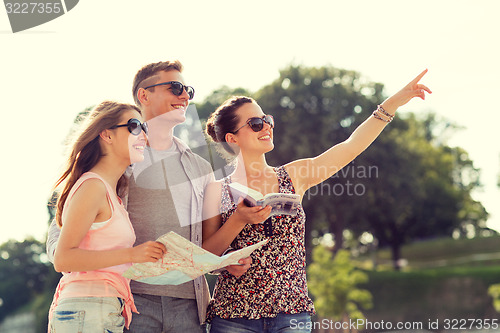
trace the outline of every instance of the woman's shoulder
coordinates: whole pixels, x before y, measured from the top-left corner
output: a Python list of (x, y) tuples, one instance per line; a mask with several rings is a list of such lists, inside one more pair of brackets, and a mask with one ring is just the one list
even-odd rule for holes
[(310, 159), (301, 159), (289, 163), (276, 168), (276, 173), (278, 178), (282, 184), (286, 184), (287, 187), (292, 187), (294, 192), (299, 195), (303, 196), (306, 190), (307, 190), (304, 184), (307, 182), (307, 178), (309, 175)]
[(102, 202), (106, 202), (107, 190), (106, 186), (101, 179), (97, 178), (86, 178), (80, 178), (75, 184), (71, 190), (65, 204), (65, 209), (67, 206), (76, 207), (90, 207), (99, 206)]
[(85, 193), (91, 195), (106, 195), (107, 191), (106, 185), (100, 177), (81, 177), (75, 185), (74, 191), (76, 192)]

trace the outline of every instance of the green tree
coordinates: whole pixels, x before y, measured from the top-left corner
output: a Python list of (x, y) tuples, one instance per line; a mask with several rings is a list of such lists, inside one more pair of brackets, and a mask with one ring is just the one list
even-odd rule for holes
[(375, 178), (367, 179), (366, 186), (367, 190), (366, 195), (357, 198), (365, 204), (362, 222), (354, 225), (357, 232), (370, 231), (377, 239), (380, 246), (390, 246), (395, 269), (399, 269), (400, 250), (402, 245), (412, 240), (440, 236), (449, 236), (457, 230), (461, 234), (470, 233), (471, 228), (477, 236), (480, 231), (486, 229), (485, 223), (487, 214), (483, 206), (471, 198), (471, 192), (479, 186), (479, 171), (473, 165), (466, 152), (460, 148), (451, 148), (438, 141), (434, 131), (440, 123), (432, 113), (420, 119), (411, 113), (402, 117), (403, 125), (392, 128), (384, 133), (359, 159), (363, 163), (376, 166), (378, 171)]
[(196, 105), (198, 115), (203, 125), (207, 122), (206, 121), (212, 112), (227, 99), (232, 96), (236, 96), (240, 95), (247, 96), (252, 96), (251, 92), (244, 88), (231, 88), (227, 86), (223, 86), (213, 91), (209, 96), (208, 95), (202, 103)]
[(47, 262), (45, 255), (45, 245), (35, 239), (29, 238), (21, 242), (11, 240), (1, 245), (0, 246), (0, 321), (4, 319), (9, 314), (14, 312), (31, 301), (35, 297), (43, 293), (46, 289), (51, 287), (51, 270), (53, 270)]
[(314, 248), (313, 253), (313, 261), (308, 267), (308, 283), (311, 293), (314, 297), (315, 306), (319, 316), (346, 323), (350, 320), (356, 320), (365, 318), (360, 308), (367, 309), (372, 308), (372, 296), (370, 292), (366, 290), (357, 288), (360, 284), (368, 283), (368, 278), (367, 274), (355, 268), (350, 259), (349, 251), (345, 250), (338, 250), (335, 255), (323, 245), (319, 245)]

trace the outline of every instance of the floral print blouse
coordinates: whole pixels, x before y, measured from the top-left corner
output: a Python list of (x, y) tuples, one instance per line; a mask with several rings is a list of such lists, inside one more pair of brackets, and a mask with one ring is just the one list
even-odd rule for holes
[[(249, 224), (245, 227), (231, 244), (232, 248), (239, 249), (269, 238), (269, 242), (260, 249), (256, 250), (251, 254), (252, 262), (251, 266), (245, 274), (238, 278), (224, 271), (219, 275), (214, 292), (214, 296), (208, 307), (207, 320), (210, 321), (216, 316), (226, 319), (231, 318), (259, 319), (276, 317), (280, 313), (293, 314), (307, 312), (314, 315), (314, 305), (308, 294), (306, 279), (305, 220), (305, 214), (302, 205), (299, 205), (298, 214), (293, 217), (289, 215), (278, 215), (270, 217), (265, 223), (253, 225)], [(223, 178), (221, 204), (222, 224), (234, 213), (236, 206), (230, 196), (228, 186), (231, 181), (230, 177)], [(296, 193), (286, 169), (282, 166), (274, 169), (278, 178), (280, 193)]]

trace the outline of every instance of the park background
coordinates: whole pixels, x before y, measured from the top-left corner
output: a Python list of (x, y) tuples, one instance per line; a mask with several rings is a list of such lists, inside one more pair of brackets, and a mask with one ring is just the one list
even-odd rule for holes
[[(351, 131), (376, 101), (393, 93), (424, 68), (430, 69), (423, 82), (435, 92), (424, 101), (414, 101), (400, 109), (401, 123), (394, 122), (382, 135), (379, 146), (367, 151), (364, 167), (389, 158), (400, 147), (390, 144), (400, 133), (404, 144), (417, 141), (423, 146), (452, 151), (458, 146), (466, 152), (464, 156), (470, 180), (478, 180), (482, 187), (473, 186), (469, 203), (478, 201), (490, 215), (482, 220), (481, 213), (461, 219), (465, 227), (459, 251), (454, 251), (449, 239), (436, 239), (444, 233), (453, 234), (443, 221), (458, 221), (448, 216), (434, 222), (433, 228), (424, 228), (429, 235), (412, 240), (429, 252), (411, 260), (411, 247), (402, 253), (402, 272), (391, 272), (390, 253), (385, 248), (375, 256), (372, 248), (368, 259), (359, 256), (356, 265), (373, 272), (375, 261), (381, 274), (371, 276), (374, 309), (363, 311), (374, 318), (394, 319), (395, 309), (406, 309), (432, 320), (438, 315), (430, 303), (437, 307), (438, 290), (446, 292), (447, 297), (464, 297), (459, 301), (449, 298), (446, 304), (463, 305), (475, 300), (482, 305), (475, 310), (442, 308), (445, 315), (466, 315), (497, 316), (485, 291), (498, 277), (494, 255), (499, 250), (495, 236), (478, 240), (484, 230), (500, 230), (498, 181), (499, 155), (497, 124), (500, 118), (495, 101), (498, 89), (500, 51), (495, 42), (500, 24), (495, 18), (500, 6), (496, 1), (423, 1), (416, 3), (404, 1), (349, 1), (271, 2), (257, 1), (247, 4), (232, 1), (175, 3), (160, 1), (82, 1), (72, 11), (53, 21), (21, 33), (11, 34), (6, 13), (0, 13), (0, 35), (2, 50), (0, 81), (5, 119), (4, 136), (6, 150), (0, 167), (3, 175), (1, 208), (4, 213), (0, 240), (2, 244), (2, 290), (16, 291), (6, 280), (32, 285), (27, 298), (15, 297), (21, 304), (3, 301), (0, 307), (1, 314), (21, 313), (30, 307), (43, 307), (26, 301), (43, 302), (38, 296), (46, 292), (44, 274), (51, 274), (38, 243), (43, 243), (49, 217), (46, 204), (51, 194), (51, 187), (63, 162), (63, 143), (77, 113), (108, 98), (132, 103), (130, 88), (133, 75), (145, 63), (178, 57), (185, 64), (184, 78), (197, 89), (195, 103), (199, 108), (239, 87), (258, 97), (265, 112), (273, 113), (271, 107), (291, 109), (302, 119), (326, 120), (321, 124), (321, 140), (315, 123), (307, 123), (310, 128), (295, 133), (294, 141), (278, 138), (275, 143), (294, 158), (309, 156), (322, 150), (328, 138), (334, 143)], [(329, 210), (312, 202), (343, 199), (324, 195), (305, 203), (309, 220), (318, 222), (309, 239), (308, 249), (318, 242), (328, 245), (342, 234), (345, 245), (354, 252), (363, 252), (370, 247), (353, 244), (367, 224), (360, 223), (360, 229), (329, 235), (341, 225), (349, 226), (350, 216), (340, 216), (341, 209)], [(330, 85), (352, 83), (353, 70), (359, 74), (358, 84), (381, 83), (383, 91), (370, 86), (361, 94), (352, 93), (345, 107), (339, 99), (335, 115), (314, 114), (313, 94)], [(398, 190), (397, 177), (390, 175), (362, 179), (367, 188), (388, 192), (388, 183)], [(425, 144), (417, 129), (430, 111), (437, 125)], [(15, 248), (34, 261), (32, 273), (15, 260)], [(366, 209), (366, 195), (353, 199), (348, 197), (339, 207), (348, 208), (351, 201)], [(285, 87), (304, 97), (300, 104), (282, 93)], [(394, 286), (399, 280), (401, 293), (384, 290), (383, 285)], [(288, 156), (277, 151), (269, 159), (277, 163)], [(384, 211), (402, 206), (388, 200)], [(436, 193), (424, 191), (421, 203)], [(353, 112), (355, 105), (364, 102), (362, 112)], [(426, 291), (429, 299), (411, 298), (411, 294), (420, 296)], [(436, 270), (437, 262), (451, 271)], [(316, 76), (322, 88), (313, 90)], [(403, 310), (399, 320), (411, 320)], [(394, 170), (380, 165), (379, 172)], [(466, 290), (472, 294), (459, 294), (456, 290)], [(384, 154), (384, 144), (393, 149)], [(32, 277), (42, 277), (39, 285)], [(419, 150), (420, 157), (430, 155)]]

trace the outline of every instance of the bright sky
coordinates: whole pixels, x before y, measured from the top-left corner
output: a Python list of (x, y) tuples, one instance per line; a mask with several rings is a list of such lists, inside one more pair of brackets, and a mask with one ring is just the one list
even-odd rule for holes
[(178, 58), (185, 66), (184, 79), (196, 88), (198, 102), (222, 85), (256, 90), (278, 78), (279, 70), (290, 64), (313, 66), (329, 65), (359, 71), (370, 80), (385, 83), (388, 95), (395, 92), (426, 67), (430, 71), (422, 81), (435, 92), (425, 101), (412, 101), (400, 110), (423, 112), (431, 110), (465, 127), (449, 143), (467, 149), (477, 168), (481, 168), (484, 190), (475, 194), (491, 214), (490, 227), (500, 230), (500, 192), (496, 185), (500, 162), (499, 132), (500, 114), (498, 103), (500, 68), (498, 43), (500, 2), (495, 0), (462, 1), (454, 0), (422, 0), (417, 2), (396, 0), (306, 1), (202, 1), (176, 2), (160, 0), (83, 0), (67, 14), (52, 21), (24, 32), (13, 34), (5, 11), (0, 7), (0, 92), (2, 101), (4, 152), (0, 166), (2, 176), (0, 210), (3, 214), (0, 243), (12, 238), (20, 240), (29, 235), (43, 240), (47, 226), (46, 201), (62, 164), (63, 142), (77, 112), (108, 98), (132, 103), (130, 90), (133, 76), (140, 67), (150, 62)]

